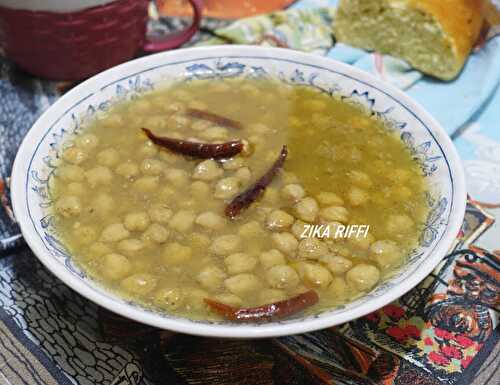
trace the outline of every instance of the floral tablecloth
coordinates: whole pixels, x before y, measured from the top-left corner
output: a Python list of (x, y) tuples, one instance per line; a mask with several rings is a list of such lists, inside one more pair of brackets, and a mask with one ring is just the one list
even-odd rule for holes
[[(451, 83), (440, 83), (423, 76), (396, 59), (367, 53), (336, 43), (331, 31), (333, 0), (301, 0), (284, 12), (234, 23), (212, 19), (204, 22), (203, 31), (193, 44), (242, 43), (279, 45), (329, 56), (364, 68), (404, 89), (433, 113), (453, 138), (464, 162), (470, 198), (463, 227), (452, 250), (432, 274), (417, 287), (397, 301), (370, 315), (341, 326), (298, 336), (251, 341), (199, 338), (159, 330), (135, 323), (107, 312), (75, 293), (45, 269), (24, 244), (9, 209), (8, 178), (18, 145), (36, 117), (73, 85), (42, 81), (18, 71), (4, 58), (0, 58), (0, 194), (3, 208), (0, 212), (0, 384), (205, 384), (209, 385), (326, 384), (497, 384), (500, 346), (497, 325), (500, 300), (500, 230), (494, 219), (500, 212), (500, 95), (497, 89), (500, 78), (500, 38), (493, 39), (472, 56), (460, 78)], [(183, 20), (161, 17), (152, 9), (152, 33), (175, 29)]]

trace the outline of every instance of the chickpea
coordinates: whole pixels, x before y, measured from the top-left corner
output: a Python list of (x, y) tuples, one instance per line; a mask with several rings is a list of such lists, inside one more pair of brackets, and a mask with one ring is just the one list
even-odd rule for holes
[(348, 243), (355, 248), (359, 249), (360, 250), (367, 250), (369, 249), (371, 244), (375, 241), (374, 237), (370, 234), (368, 233), (366, 237), (361, 236), (359, 237), (352, 237), (348, 238)]
[(301, 238), (302, 240), (302, 235), (306, 229), (306, 225), (308, 225), (308, 224), (300, 220), (296, 220), (292, 226), (291, 229), (291, 231), (296, 238), (300, 240)]
[(167, 122), (164, 116), (149, 116), (144, 119), (144, 126), (150, 128), (148, 129), (156, 130), (165, 128), (167, 124)]
[(277, 189), (272, 187), (267, 187), (262, 197), (262, 201), (266, 203), (272, 204), (276, 204), (279, 201), (280, 197), (279, 193)]
[(136, 191), (143, 192), (152, 192), (158, 189), (159, 181), (159, 177), (157, 176), (146, 176), (138, 179), (134, 182), (132, 186)]
[(74, 233), (75, 238), (77, 238), (79, 243), (82, 244), (88, 244), (95, 240), (97, 238), (97, 234), (96, 230), (92, 227), (88, 226), (81, 226), (78, 222), (74, 224), (73, 235)]
[(325, 265), (332, 273), (337, 275), (346, 273), (347, 271), (351, 269), (353, 264), (351, 260), (338, 255), (324, 255), (319, 258), (319, 261)]
[(157, 223), (152, 223), (143, 234), (142, 237), (144, 240), (149, 241), (160, 244), (165, 242), (168, 238), (170, 234), (169, 230)]
[(126, 215), (124, 221), (125, 228), (130, 231), (143, 231), (147, 228), (150, 223), (150, 219), (146, 213), (142, 212), (134, 212)]
[(121, 281), (121, 287), (126, 291), (138, 295), (145, 295), (153, 291), (157, 284), (157, 278), (150, 274), (141, 273), (137, 273), (130, 276)]
[(183, 291), (179, 288), (163, 288), (158, 290), (155, 294), (154, 298), (154, 302), (158, 307), (163, 308), (169, 310), (175, 310), (181, 307), (184, 301), (184, 295)]
[(103, 242), (116, 242), (128, 238), (130, 234), (123, 224), (119, 223), (115, 223), (109, 225), (102, 230), (100, 240)]
[(342, 198), (336, 194), (331, 192), (320, 192), (316, 197), (317, 201), (319, 202), (321, 206), (340, 206), (344, 204), (344, 202)]
[(334, 276), (336, 277), (333, 277), (332, 281), (329, 287), (328, 286), (328, 291), (333, 294), (334, 298), (335, 298), (339, 301), (344, 301), (348, 298), (349, 294), (349, 288), (344, 278), (339, 276)]
[(135, 255), (144, 248), (144, 243), (141, 241), (137, 239), (124, 239), (118, 243), (118, 249), (123, 253), (127, 255), (131, 256)]
[(222, 165), (225, 170), (229, 170), (234, 171), (243, 167), (244, 165), (244, 161), (243, 159), (239, 157), (234, 157), (236, 158), (231, 158), (224, 161)]
[(349, 172), (348, 175), (349, 180), (355, 185), (362, 188), (369, 188), (373, 186), (373, 183), (370, 178), (366, 173), (359, 171), (354, 170)]
[(77, 147), (69, 147), (64, 150), (64, 151), (62, 155), (62, 158), (69, 163), (73, 164), (74, 165), (78, 165), (82, 163), (88, 159), (88, 153)]
[[(190, 211), (193, 211), (196, 207), (198, 204), (199, 203), (195, 201), (197, 200), (191, 199), (185, 199), (179, 202), (179, 208), (182, 209)], [(193, 213), (194, 215), (194, 212)]]
[(64, 217), (68, 218), (74, 216), (76, 216), (80, 214), (82, 210), (81, 203), (79, 198), (75, 196), (66, 196), (57, 200), (55, 207), (56, 212)]
[(161, 160), (171, 165), (176, 163), (180, 160), (179, 159), (178, 155), (175, 154), (170, 152), (165, 151), (161, 151), (159, 154), (160, 161)]
[(280, 210), (274, 210), (268, 215), (267, 220), (267, 227), (272, 230), (280, 230), (285, 229), (291, 226), (294, 222), (294, 218), (290, 215), (284, 211)]
[(129, 179), (138, 175), (139, 173), (139, 169), (137, 165), (134, 163), (129, 161), (124, 163), (123, 163), (118, 166), (115, 171), (117, 174), (125, 178)]
[(229, 274), (233, 275), (248, 272), (254, 270), (257, 264), (257, 259), (245, 253), (235, 253), (226, 257), (224, 261)]
[(91, 245), (90, 244), (89, 251), (92, 259), (93, 258), (94, 258), (102, 256), (106, 254), (111, 254), (112, 250), (107, 244), (100, 242), (96, 242)]
[(112, 167), (118, 164), (120, 159), (120, 155), (119, 155), (118, 151), (112, 148), (108, 148), (99, 152), (97, 155), (97, 160), (100, 165), (108, 167)]
[(207, 121), (202, 120), (198, 120), (191, 124), (191, 128), (195, 131), (203, 131), (207, 129), (211, 126), (211, 123)]
[(229, 134), (228, 130), (223, 127), (219, 126), (212, 126), (203, 131), (201, 131), (199, 135), (203, 138), (210, 141), (217, 140), (225, 140), (228, 138)]
[(175, 190), (173, 189), (169, 186), (163, 186), (165, 187), (161, 188), (158, 195), (161, 200), (166, 201), (172, 200), (172, 196), (173, 198), (176, 194)]
[(189, 182), (189, 176), (187, 172), (183, 170), (179, 169), (170, 169), (166, 171), (165, 172), (165, 176), (168, 181), (173, 185), (178, 186), (186, 186)]
[(293, 202), (297, 202), (304, 198), (306, 194), (305, 191), (301, 185), (297, 184), (287, 184), (281, 191), (281, 195), (286, 199)]
[(191, 192), (192, 196), (199, 200), (204, 200), (210, 193), (210, 187), (207, 183), (200, 181), (196, 181), (191, 184)]
[(328, 249), (327, 245), (323, 242), (315, 238), (305, 238), (300, 241), (298, 248), (298, 257), (305, 259), (317, 259), (327, 254), (328, 253)]
[(383, 269), (388, 269), (397, 265), (402, 262), (402, 255), (401, 251), (395, 242), (388, 240), (380, 240), (373, 243), (370, 247), (370, 257)]
[(216, 183), (215, 188), (214, 197), (218, 199), (227, 199), (231, 198), (237, 194), (239, 190), (240, 186), (240, 179), (233, 177), (228, 177), (220, 180)]
[(340, 256), (347, 257), (352, 257), (352, 251), (347, 247), (343, 244), (335, 243), (329, 243), (329, 248), (332, 253)]
[(260, 254), (259, 259), (260, 263), (264, 269), (268, 269), (274, 266), (279, 265), (285, 265), (286, 261), (285, 257), (284, 256), (279, 250), (275, 249), (272, 249), (267, 251)]
[(298, 202), (294, 206), (297, 217), (302, 220), (308, 222), (314, 222), (318, 214), (319, 210), (318, 204), (317, 204), (316, 200), (310, 197), (307, 197), (302, 199)]
[(210, 251), (215, 254), (223, 256), (231, 254), (238, 251), (241, 245), (241, 240), (238, 236), (234, 235), (225, 235), (215, 238), (215, 239), (210, 247)]
[(238, 169), (234, 175), (234, 177), (238, 179), (241, 182), (239, 183), (245, 184), (249, 183), (252, 177), (252, 175), (250, 169), (247, 167), (243, 167), (239, 169)]
[(370, 197), (368, 193), (364, 190), (360, 188), (356, 187), (352, 187), (347, 194), (347, 198), (350, 205), (355, 207), (364, 205), (369, 201)]
[(219, 178), (223, 175), (223, 171), (217, 162), (213, 160), (205, 160), (200, 163), (196, 166), (192, 176), (194, 179), (206, 181), (212, 181)]
[(157, 159), (155, 159), (147, 158), (142, 161), (140, 168), (141, 172), (146, 175), (155, 176), (160, 175), (163, 171), (165, 167), (165, 164), (161, 161)]
[(115, 208), (115, 202), (113, 198), (109, 194), (105, 193), (99, 193), (93, 200), (90, 207), (90, 212), (94, 212), (101, 217), (105, 217), (111, 214), (111, 213)]
[(299, 273), (306, 284), (310, 286), (317, 287), (324, 289), (329, 285), (332, 280), (332, 275), (327, 269), (320, 265), (316, 264), (308, 263), (304, 263), (300, 268)]
[(222, 270), (215, 266), (209, 266), (202, 269), (198, 274), (196, 278), (198, 283), (206, 289), (211, 291), (215, 291), (222, 285), (223, 281), (226, 277), (226, 274)]
[(204, 299), (209, 297), (209, 294), (205, 291), (200, 289), (194, 288), (184, 290), (186, 291), (186, 303), (185, 308), (189, 311), (195, 311), (199, 312), (202, 311), (206, 311), (206, 305)]
[(194, 224), (195, 216), (194, 212), (189, 210), (180, 210), (170, 219), (169, 223), (169, 227), (174, 230), (180, 232), (186, 232), (190, 230)]
[(298, 184), (299, 180), (299, 178), (294, 173), (287, 171), (282, 170), (281, 173), (281, 178), (282, 180), (285, 185), (292, 184)]
[(192, 250), (189, 246), (185, 246), (177, 242), (174, 242), (167, 244), (163, 251), (162, 256), (162, 260), (164, 264), (168, 266), (184, 264), (190, 260), (192, 254)]
[(170, 117), (169, 116), (168, 122), (172, 125), (173, 125), (177, 128), (183, 128), (189, 124), (189, 119), (186, 117), (179, 114), (175, 114)]
[(82, 196), (86, 194), (87, 193), (87, 189), (85, 187), (82, 183), (74, 182), (72, 182), (68, 184), (68, 193), (72, 195)]
[(273, 242), (276, 248), (284, 253), (288, 255), (293, 255), (298, 247), (298, 242), (296, 238), (290, 233), (286, 232), (276, 233), (271, 236)]
[(286, 294), (283, 290), (273, 289), (265, 289), (259, 293), (259, 300), (260, 304), (270, 304), (286, 300), (287, 299), (287, 295)]
[(242, 303), (243, 303), (242, 299), (235, 295), (230, 293), (225, 293), (215, 296), (215, 300), (221, 303), (234, 307), (238, 308), (241, 307)]
[(378, 269), (374, 266), (366, 264), (358, 264), (346, 273), (346, 279), (349, 285), (350, 285), (359, 291), (365, 291), (369, 290), (374, 287), (380, 278), (380, 273)]
[(101, 166), (97, 166), (87, 171), (86, 170), (85, 175), (90, 186), (94, 187), (98, 185), (110, 185), (112, 181), (113, 175), (110, 169), (106, 167)]
[(148, 140), (140, 147), (139, 147), (138, 151), (139, 155), (143, 157), (147, 157), (151, 158), (157, 155), (158, 154), (158, 150), (155, 145), (152, 141)]
[(201, 214), (195, 219), (195, 223), (201, 226), (211, 230), (219, 230), (223, 228), (225, 226), (226, 222), (224, 218), (217, 214), (213, 212), (205, 212)]
[[(327, 207), (320, 210), (320, 218), (326, 221), (334, 221), (338, 222), (345, 223), (348, 221), (349, 215), (348, 210), (345, 208), (341, 206), (330, 206), (332, 207)], [(330, 231), (332, 230), (331, 228)]]
[(388, 220), (386, 226), (387, 232), (390, 234), (406, 234), (412, 231), (415, 225), (413, 221), (409, 216), (404, 214), (398, 215), (391, 215)]
[(58, 168), (56, 174), (59, 177), (63, 180), (66, 181), (80, 182), (84, 180), (84, 171), (81, 167), (74, 165), (68, 164), (70, 165), (63, 165)]
[(172, 210), (166, 205), (164, 204), (153, 204), (148, 211), (149, 217), (150, 217), (152, 222), (155, 222), (161, 224), (168, 224), (173, 214)]
[(189, 237), (189, 244), (194, 248), (200, 250), (204, 252), (207, 250), (211, 243), (211, 241), (209, 237), (204, 234), (198, 233), (191, 233)]
[(247, 273), (236, 275), (229, 278), (224, 281), (225, 287), (232, 293), (238, 296), (244, 296), (248, 295), (257, 290), (261, 287), (261, 283), (255, 275)]
[[(325, 224), (328, 226), (330, 234), (329, 239), (336, 239), (337, 230), (340, 226), (344, 228), (345, 230), (345, 225), (344, 225), (341, 223), (336, 221), (332, 221)], [(352, 241), (350, 237), (348, 241)]]
[(132, 265), (128, 259), (128, 258), (122, 255), (114, 253), (111, 253), (104, 256), (102, 260), (102, 273), (105, 277), (109, 279), (114, 280), (122, 279), (130, 273), (132, 269)]
[(78, 147), (82, 148), (83, 150), (90, 151), (97, 147), (99, 143), (99, 139), (95, 135), (91, 134), (83, 134), (85, 135), (80, 135), (76, 137), (75, 143), (76, 143)]
[(266, 275), (266, 279), (268, 283), (272, 288), (281, 289), (289, 289), (293, 288), (298, 285), (300, 280), (298, 275), (296, 271), (291, 267), (287, 265), (276, 265), (267, 270)]
[(241, 236), (245, 238), (249, 238), (256, 237), (261, 235), (265, 232), (264, 231), (261, 226), (257, 221), (250, 221), (240, 226), (238, 233)]

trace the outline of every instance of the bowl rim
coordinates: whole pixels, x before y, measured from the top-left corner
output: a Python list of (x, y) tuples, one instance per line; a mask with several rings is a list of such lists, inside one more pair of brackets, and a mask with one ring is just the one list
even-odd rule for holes
[[(330, 327), (354, 320), (381, 308), (400, 297), (412, 289), (432, 272), (450, 249), (461, 227), (465, 213), (466, 201), (465, 179), (462, 165), (456, 149), (448, 135), (436, 120), (421, 106), (402, 91), (362, 70), (347, 64), (328, 58), (282, 48), (269, 48), (241, 45), (227, 45), (189, 48), (155, 54), (124, 63), (100, 73), (83, 82), (62, 96), (37, 119), (23, 140), (17, 152), (12, 171), (11, 194), (13, 209), (25, 241), (44, 266), (76, 292), (102, 307), (133, 320), (159, 328), (194, 335), (213, 337), (240, 338), (254, 338), (275, 337), (303, 333)], [(335, 68), (336, 71), (372, 87), (378, 88), (406, 108), (427, 125), (448, 161), (452, 178), (453, 192), (449, 218), (442, 236), (431, 253), (421, 263), (418, 270), (388, 291), (355, 308), (344, 311), (340, 314), (332, 315), (325, 314), (320, 317), (283, 323), (259, 324), (258, 326), (241, 324), (210, 324), (200, 323), (184, 318), (172, 318), (151, 313), (140, 308), (120, 303), (96, 290), (89, 289), (82, 279), (71, 273), (61, 264), (57, 262), (36, 238), (37, 234), (33, 229), (24, 208), (27, 196), (24, 188), (28, 170), (28, 161), (34, 153), (37, 135), (46, 128), (45, 122), (53, 122), (51, 114), (84, 91), (99, 90), (106, 79), (114, 79), (139, 66), (150, 69), (161, 59), (175, 59), (190, 53), (216, 57), (237, 55), (242, 58), (258, 55), (284, 57), (308, 64), (313, 61), (316, 66), (325, 69)]]

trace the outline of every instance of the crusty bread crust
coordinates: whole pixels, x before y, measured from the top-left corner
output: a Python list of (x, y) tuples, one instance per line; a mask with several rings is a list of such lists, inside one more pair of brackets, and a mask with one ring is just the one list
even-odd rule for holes
[[(479, 35), (484, 21), (485, 0), (341, 0), (337, 12), (336, 21), (334, 25), (335, 36), (339, 41), (366, 49), (374, 50), (400, 57), (411, 63), (413, 67), (426, 73), (444, 80), (451, 80), (459, 74), (465, 63)], [(386, 15), (387, 8), (393, 17), (401, 12), (414, 15), (412, 20), (422, 27), (420, 32), (410, 23), (403, 21), (398, 25), (399, 31), (392, 29), (391, 25), (384, 22), (372, 22), (378, 20), (380, 15)], [(405, 29), (404, 37), (399, 40), (390, 38), (401, 32), (401, 28)], [(422, 34), (422, 28), (427, 32), (427, 27), (433, 27), (429, 23), (436, 24), (436, 29), (431, 32)], [(418, 52), (407, 48), (408, 44), (418, 45)], [(436, 35), (437, 40), (430, 42), (428, 38)], [(363, 17), (368, 28), (364, 29), (362, 25)], [(428, 51), (421, 49), (427, 47)], [(442, 31), (438, 35), (436, 31)]]
[(462, 68), (472, 49), (480, 33), (484, 19), (484, 2), (481, 0), (411, 0), (411, 5), (424, 11), (433, 16), (437, 22), (441, 24), (453, 49), (459, 70)]

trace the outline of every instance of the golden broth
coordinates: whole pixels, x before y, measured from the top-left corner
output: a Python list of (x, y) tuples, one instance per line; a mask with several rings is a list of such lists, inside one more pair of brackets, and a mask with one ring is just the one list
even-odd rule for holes
[[(340, 305), (369, 291), (388, 274), (403, 263), (418, 239), (427, 210), (424, 197), (426, 186), (421, 171), (399, 138), (375, 118), (369, 117), (357, 107), (308, 87), (286, 85), (270, 80), (219, 80), (178, 83), (113, 107), (110, 112), (89, 124), (62, 153), (61, 162), (51, 182), (57, 228), (61, 238), (81, 267), (106, 286), (140, 303), (194, 319), (221, 319), (203, 301), (208, 298), (236, 307), (252, 307), (287, 299), (312, 288), (319, 294), (319, 302), (306, 311), (313, 312)], [(160, 136), (211, 143), (242, 139), (246, 141), (244, 153), (220, 161), (195, 159), (170, 152), (152, 143), (142, 131), (143, 126)], [(263, 196), (234, 220), (224, 216), (224, 209), (231, 200), (258, 180), (274, 162), (285, 144), (289, 151), (283, 171), (277, 174)], [(242, 129), (227, 127), (186, 114), (189, 108), (210, 112), (241, 122)], [(366, 237), (334, 238), (337, 227), (350, 224), (370, 226)], [(308, 224), (330, 229), (330, 237), (303, 237)]]

